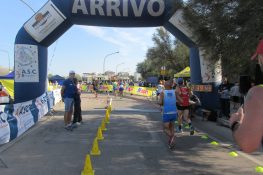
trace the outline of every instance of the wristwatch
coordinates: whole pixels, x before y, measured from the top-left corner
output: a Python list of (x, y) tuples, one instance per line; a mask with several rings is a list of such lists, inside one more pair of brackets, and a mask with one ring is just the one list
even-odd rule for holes
[(234, 122), (231, 126), (232, 133), (233, 132), (235, 132), (238, 128), (240, 125), (240, 123), (236, 121), (237, 122)]

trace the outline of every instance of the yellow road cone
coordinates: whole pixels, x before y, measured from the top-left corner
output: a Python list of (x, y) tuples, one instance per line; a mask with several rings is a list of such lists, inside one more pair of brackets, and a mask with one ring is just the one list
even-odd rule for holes
[(105, 119), (103, 119), (101, 125), (101, 129), (102, 131), (106, 131), (107, 130), (106, 126)]
[(92, 167), (90, 156), (91, 155), (87, 154), (86, 157), (84, 168), (82, 172), (81, 171), (81, 175), (94, 175), (95, 172)]
[(109, 108), (109, 113), (113, 112), (112, 111), (112, 105), (110, 105)]
[(97, 139), (100, 140), (104, 140), (104, 138), (102, 132), (101, 127), (99, 127), (97, 133)]
[(94, 156), (97, 156), (101, 154), (101, 150), (100, 152), (97, 138), (95, 138), (93, 144), (92, 149), (90, 153), (90, 154)]
[(108, 112), (106, 112), (105, 116), (105, 120), (106, 124), (109, 124), (110, 122), (110, 116)]

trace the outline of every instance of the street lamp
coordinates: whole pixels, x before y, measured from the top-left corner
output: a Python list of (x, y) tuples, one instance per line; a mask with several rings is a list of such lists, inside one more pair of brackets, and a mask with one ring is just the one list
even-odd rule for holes
[(106, 58), (112, 55), (119, 53), (119, 51), (116, 52), (108, 54), (104, 57), (103, 70), (103, 75), (105, 72), (105, 64)]
[(117, 68), (121, 65), (126, 64), (123, 62), (117, 65), (116, 66), (116, 77), (117, 75)]
[(6, 53), (8, 55), (9, 67), (9, 73), (10, 71), (10, 56), (8, 51), (6, 50), (0, 49), (0, 51)]

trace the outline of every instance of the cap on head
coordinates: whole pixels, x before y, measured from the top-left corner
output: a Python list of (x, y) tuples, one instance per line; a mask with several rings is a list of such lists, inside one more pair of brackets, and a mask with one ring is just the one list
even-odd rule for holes
[(183, 84), (183, 78), (179, 78), (178, 77), (177, 82), (179, 85)]
[(261, 39), (257, 47), (257, 49), (253, 56), (252, 55), (251, 60), (255, 60), (259, 54), (263, 54), (263, 39)]
[(68, 73), (71, 74), (75, 74), (75, 71), (72, 70)]

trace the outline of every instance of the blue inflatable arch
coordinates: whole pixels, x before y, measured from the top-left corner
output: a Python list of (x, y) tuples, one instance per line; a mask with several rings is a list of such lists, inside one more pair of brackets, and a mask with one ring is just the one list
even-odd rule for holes
[[(204, 79), (201, 74), (199, 49), (184, 29), (184, 26), (178, 9), (175, 0), (50, 0), (31, 18), (29, 19), (19, 31), (16, 38), (15, 45), (15, 103), (23, 102), (35, 99), (45, 93), (46, 89), (47, 73), (47, 57), (48, 47), (54, 42), (74, 24), (96, 26), (121, 27), (150, 27), (163, 26), (171, 33), (190, 48), (191, 83), (196, 84), (202, 84)], [(203, 105), (213, 107), (216, 103), (211, 102), (216, 99), (216, 91), (212, 93), (203, 94)], [(209, 83), (214, 85), (215, 81)], [(210, 72), (213, 74), (213, 68)]]

